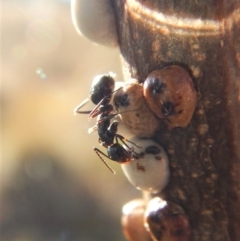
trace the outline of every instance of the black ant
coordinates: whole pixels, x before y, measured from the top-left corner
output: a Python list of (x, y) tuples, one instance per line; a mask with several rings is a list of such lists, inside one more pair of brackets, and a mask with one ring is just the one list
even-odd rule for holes
[[(107, 149), (107, 154), (106, 154), (94, 146), (94, 150), (98, 156), (109, 169), (113, 173), (115, 173), (113, 169), (108, 165), (101, 155), (102, 155), (111, 160), (119, 163), (123, 163), (130, 162), (134, 158), (138, 157), (138, 155), (133, 149), (128, 146), (126, 142), (128, 142), (138, 147), (137, 145), (123, 137), (123, 136), (117, 133), (118, 125), (118, 121), (114, 120), (111, 124), (111, 119), (120, 113), (113, 113), (114, 109), (112, 104), (110, 104), (112, 95), (116, 90), (114, 92), (115, 82), (113, 76), (111, 74), (107, 75), (97, 76), (97, 79), (94, 79), (91, 90), (90, 94), (92, 102), (96, 105), (94, 109), (90, 111), (79, 111), (88, 101), (88, 99), (84, 100), (80, 105), (75, 108), (74, 112), (80, 114), (89, 114), (89, 118), (93, 118), (98, 116), (97, 125), (90, 129), (90, 132), (97, 129), (99, 137), (99, 143)], [(123, 143), (121, 144), (119, 143), (119, 139)]]

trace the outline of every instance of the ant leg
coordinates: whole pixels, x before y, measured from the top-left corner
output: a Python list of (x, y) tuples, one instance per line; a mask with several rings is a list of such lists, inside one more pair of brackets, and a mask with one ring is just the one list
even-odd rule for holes
[[(98, 120), (97, 122), (98, 124), (106, 120), (111, 119), (120, 114), (128, 112), (136, 111), (138, 109), (133, 109), (135, 110), (131, 110), (119, 112), (111, 114), (110, 114), (107, 116)], [(133, 142), (132, 144), (134, 144)]]
[(88, 111), (74, 111), (74, 114), (88, 114), (92, 111), (90, 110)]
[(116, 141), (118, 144), (118, 139), (120, 139), (125, 146), (135, 155), (138, 157), (140, 157), (140, 153), (139, 155), (138, 153), (134, 151), (134, 148), (132, 148), (128, 145), (127, 145), (126, 141), (127, 141), (132, 144), (139, 148), (141, 148), (141, 147), (132, 142), (128, 140), (122, 136), (118, 134), (116, 134)]
[(99, 110), (98, 110), (101, 105), (103, 105), (104, 102), (108, 100), (109, 96), (105, 96), (94, 108), (89, 114), (89, 118), (88, 116), (89, 119), (93, 118), (98, 115), (100, 114)]
[(120, 114), (118, 113), (112, 113), (114, 114), (110, 114), (107, 116), (102, 118), (97, 121), (97, 124), (99, 124), (105, 121), (113, 118), (118, 115)]
[(112, 107), (114, 106), (108, 103), (102, 103), (102, 105), (98, 106), (100, 107), (95, 110), (94, 111), (92, 114), (90, 112), (89, 119), (90, 119), (100, 115), (104, 113), (108, 114), (108, 115), (113, 112), (114, 108)]
[(98, 148), (94, 147), (94, 150), (98, 156), (110, 171), (114, 174), (115, 174), (115, 172), (109, 165), (102, 157), (100, 154), (101, 154), (111, 160), (112, 159), (108, 157), (110, 156), (108, 156), (100, 150)]
[[(137, 145), (133, 142), (130, 141), (121, 135), (120, 134), (116, 134), (116, 138), (119, 138), (122, 142), (122, 143), (128, 147), (129, 149), (129, 146), (125, 143), (128, 142), (139, 148), (143, 148), (142, 147)], [(116, 140), (117, 142), (117, 139)]]
[(88, 114), (92, 112), (90, 111), (79, 111), (85, 104), (86, 106), (86, 103), (90, 100), (88, 98), (86, 99), (77, 106), (74, 110), (74, 114), (78, 114), (76, 113), (81, 114)]

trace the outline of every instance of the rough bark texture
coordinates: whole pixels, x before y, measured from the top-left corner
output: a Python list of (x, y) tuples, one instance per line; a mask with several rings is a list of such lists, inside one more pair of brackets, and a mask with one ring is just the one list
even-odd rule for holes
[(177, 64), (182, 66), (191, 73), (198, 95), (198, 103), (191, 122), (186, 128), (176, 128), (170, 131), (166, 128), (162, 128), (154, 138), (166, 149), (170, 159), (171, 175), (169, 184), (160, 196), (165, 199), (179, 204), (189, 216), (192, 228), (191, 241), (240, 241), (240, 235), (240, 0), (200, 0), (138, 0), (111, 0), (115, 10), (121, 54), (127, 78), (132, 77), (137, 78), (142, 83), (151, 71), (158, 69), (170, 64)]

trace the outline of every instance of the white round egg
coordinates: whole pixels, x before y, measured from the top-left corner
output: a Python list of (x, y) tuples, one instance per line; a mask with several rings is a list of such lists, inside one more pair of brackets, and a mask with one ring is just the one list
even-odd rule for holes
[[(170, 174), (168, 156), (164, 150), (159, 144), (154, 141), (150, 139), (142, 139), (135, 137), (129, 140), (135, 144), (127, 144), (134, 149), (134, 152), (138, 153), (138, 157), (134, 158), (131, 162), (125, 163), (121, 165), (124, 173), (129, 181), (138, 189), (152, 193), (160, 193), (164, 189), (168, 182)], [(140, 147), (136, 147), (136, 145)]]

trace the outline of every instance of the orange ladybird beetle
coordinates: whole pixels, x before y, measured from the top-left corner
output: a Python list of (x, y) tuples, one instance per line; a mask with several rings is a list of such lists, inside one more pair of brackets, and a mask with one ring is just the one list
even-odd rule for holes
[(144, 83), (143, 89), (145, 98), (147, 102), (150, 109), (160, 118), (164, 120), (170, 129), (177, 127), (186, 127), (189, 123), (191, 119), (196, 106), (197, 99), (197, 95), (192, 79), (187, 71), (181, 67), (176, 65), (172, 65), (164, 68), (160, 70), (156, 70), (150, 73)]
[(175, 203), (168, 201), (163, 200), (158, 197), (154, 197), (156, 198), (151, 199), (148, 204), (145, 213), (145, 226), (154, 241), (189, 241), (191, 234), (191, 228), (188, 216), (185, 212), (182, 207)]

